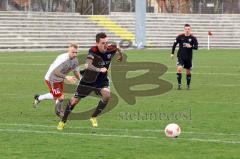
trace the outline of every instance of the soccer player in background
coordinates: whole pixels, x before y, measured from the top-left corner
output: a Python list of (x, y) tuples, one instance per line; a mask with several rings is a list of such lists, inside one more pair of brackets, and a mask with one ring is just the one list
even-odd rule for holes
[[(39, 103), (43, 100), (50, 100), (54, 99), (55, 101), (55, 111), (56, 115), (61, 116), (63, 116), (63, 112), (61, 109), (62, 104), (64, 99), (63, 88), (64, 90), (64, 81), (65, 79), (71, 83), (75, 83), (78, 79), (80, 80), (79, 65), (78, 58), (77, 60), (78, 45), (76, 44), (70, 44), (69, 49), (67, 53), (64, 53), (58, 56), (55, 60), (50, 66), (45, 76), (45, 82), (47, 85), (51, 93), (47, 93), (42, 95), (35, 95), (34, 98), (34, 102), (33, 104), (35, 108), (37, 107)], [(73, 70), (74, 76), (67, 76), (67, 74)]]
[(118, 49), (116, 45), (108, 45), (108, 38), (106, 34), (104, 33), (98, 33), (96, 36), (96, 46), (91, 47), (89, 50), (86, 60), (85, 69), (83, 72), (81, 70), (82, 77), (79, 83), (74, 96), (69, 102), (66, 107), (64, 114), (64, 115), (58, 125), (57, 129), (62, 131), (69, 115), (74, 108), (79, 102), (81, 99), (87, 96), (92, 92), (95, 91), (101, 98), (97, 106), (90, 119), (91, 122), (93, 127), (97, 127), (98, 126), (96, 118), (103, 110), (106, 106), (107, 105), (110, 98), (110, 94), (109, 81), (107, 74), (110, 63), (113, 57), (116, 53), (119, 53), (118, 61), (122, 61), (122, 54), (119, 48)]
[(172, 49), (171, 57), (173, 60), (174, 54), (175, 49), (178, 43), (179, 45), (179, 49), (177, 55), (177, 65), (176, 63), (177, 69), (177, 76), (178, 86), (178, 90), (180, 90), (182, 85), (182, 71), (184, 67), (186, 70), (187, 89), (190, 89), (191, 76), (191, 72), (190, 72), (192, 65), (192, 55), (193, 49), (197, 50), (198, 48), (198, 42), (196, 37), (191, 34), (191, 27), (189, 24), (185, 24), (184, 27), (184, 33), (177, 36), (176, 39), (173, 44)]

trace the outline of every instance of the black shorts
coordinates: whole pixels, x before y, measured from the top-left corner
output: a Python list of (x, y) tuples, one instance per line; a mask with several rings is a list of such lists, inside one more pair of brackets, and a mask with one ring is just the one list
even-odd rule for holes
[(99, 79), (96, 81), (92, 83), (87, 83), (81, 80), (79, 83), (74, 96), (76, 98), (83, 98), (87, 96), (92, 92), (94, 92), (98, 95), (102, 95), (101, 94), (100, 92), (102, 88), (109, 88), (109, 79), (107, 78), (103, 78), (105, 79)]
[(178, 57), (177, 60), (177, 64), (175, 65), (180, 66), (181, 66), (186, 69), (191, 69), (192, 67), (192, 60), (190, 59), (183, 59)]

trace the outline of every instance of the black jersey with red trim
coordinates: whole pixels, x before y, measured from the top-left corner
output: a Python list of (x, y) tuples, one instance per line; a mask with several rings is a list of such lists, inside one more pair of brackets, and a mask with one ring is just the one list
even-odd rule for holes
[[(177, 55), (178, 58), (186, 59), (187, 60), (191, 60), (192, 58), (192, 51), (193, 49), (197, 50), (198, 48), (198, 42), (196, 37), (191, 34), (192, 35), (186, 36), (184, 35), (186, 34), (181, 34), (177, 36), (172, 47), (172, 54), (174, 54), (175, 49), (178, 43), (179, 45), (179, 49)], [(187, 49), (186, 44), (190, 44), (192, 47)]]
[(101, 53), (96, 45), (89, 50), (87, 58), (89, 58), (93, 60), (93, 63), (92, 63), (95, 67), (102, 68), (104, 67), (108, 69), (110, 65), (111, 61), (115, 54), (117, 50), (111, 45), (111, 47), (110, 45), (105, 53)]
[[(112, 59), (116, 53), (117, 51), (117, 47), (110, 45), (105, 53), (101, 53), (98, 48), (99, 47), (95, 46), (89, 49), (89, 51), (87, 57), (88, 58), (93, 60), (92, 65), (98, 68), (102, 68), (104, 67), (108, 69), (109, 69), (110, 64)], [(94, 82), (97, 80), (103, 80), (107, 78), (107, 71), (106, 73), (98, 72), (90, 70), (84, 70), (80, 72), (83, 76), (83, 79), (85, 79), (85, 82), (92, 83), (90, 82)]]

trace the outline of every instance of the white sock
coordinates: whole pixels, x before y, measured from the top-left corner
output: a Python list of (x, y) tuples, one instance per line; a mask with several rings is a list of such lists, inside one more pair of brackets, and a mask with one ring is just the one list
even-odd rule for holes
[(38, 100), (42, 101), (43, 100), (47, 100), (54, 99), (52, 94), (50, 93), (45, 93), (47, 94), (40, 95), (38, 98)]
[(57, 99), (55, 102), (56, 105), (63, 102), (64, 101), (61, 101)]
[(57, 99), (55, 103), (55, 106), (59, 108), (62, 106), (63, 101), (64, 100), (60, 101)]

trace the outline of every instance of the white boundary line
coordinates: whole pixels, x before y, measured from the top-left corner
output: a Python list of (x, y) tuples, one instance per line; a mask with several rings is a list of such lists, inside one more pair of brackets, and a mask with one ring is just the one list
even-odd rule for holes
[[(11, 93), (0, 93), (0, 95), (9, 96), (9, 98), (26, 98), (30, 97), (33, 98), (33, 95), (23, 95), (19, 96), (19, 94)], [(230, 104), (239, 105), (240, 103), (240, 102), (216, 102), (200, 101), (194, 101), (195, 103), (210, 104)], [(147, 98), (155, 98), (155, 96), (150, 96)], [(177, 102), (180, 103), (185, 103), (187, 102), (179, 101)], [(137, 99), (140, 100), (146, 100), (144, 99)], [(161, 100), (164, 101), (170, 101), (168, 100)], [(14, 96), (15, 97), (10, 97), (10, 96)], [(237, 84), (236, 86), (238, 86)]]
[[(193, 75), (219, 75), (234, 76), (240, 76), (240, 73), (219, 73), (215, 72), (217, 73), (211, 72), (206, 72), (202, 73), (194, 72)], [(138, 70), (133, 72), (136, 74), (138, 73), (142, 73), (142, 74), (146, 72), (149, 72), (147, 71)], [(176, 72), (167, 71), (167, 72), (162, 75), (164, 76), (166, 74), (176, 74)], [(113, 71), (116, 72), (124, 72), (120, 70), (118, 71)], [(151, 71), (154, 72), (159, 72), (157, 71)], [(127, 76), (128, 78), (128, 73)]]
[[(240, 84), (196, 84), (199, 86), (208, 86), (221, 87), (239, 87), (240, 85)], [(240, 75), (239, 74), (239, 76), (240, 76)]]
[[(212, 65), (214, 66), (207, 65), (203, 66), (205, 65), (200, 66), (202, 65), (195, 67), (197, 68), (218, 68), (216, 69), (223, 68), (238, 68), (238, 66), (216, 66)], [(166, 66), (169, 68), (176, 68), (176, 66)], [(195, 68), (194, 67), (194, 69), (195, 69)]]
[(193, 141), (208, 142), (220, 143), (233, 144), (240, 144), (240, 141), (235, 141), (225, 140), (211, 139), (206, 139), (192, 138), (182, 138), (180, 137), (177, 139), (189, 141)]
[[(196, 68), (239, 68), (239, 66), (231, 66), (233, 67), (229, 66), (209, 66), (205, 65), (207, 66), (199, 66)], [(17, 65), (29, 65), (31, 64), (22, 63), (18, 63), (14, 62), (16, 63), (5, 62), (1, 62), (1, 64), (12, 65), (12, 64)], [(56, 58), (58, 55), (54, 56), (34, 56), (35, 59), (35, 57), (38, 58), (42, 58), (40, 57), (49, 58)], [(33, 65), (34, 67), (34, 65), (38, 66), (39, 65), (47, 65), (49, 64), (45, 64), (41, 63), (41, 64), (32, 63), (31, 65)], [(21, 56), (18, 58), (29, 58), (29, 56)], [(134, 72), (141, 72), (144, 70), (146, 70), (148, 69), (143, 69), (143, 70), (135, 71), (131, 71)], [(176, 66), (166, 66), (169, 68), (176, 68)], [(0, 55), (0, 59), (7, 58), (7, 59), (10, 57), (1, 57)]]
[[(193, 75), (220, 75), (233, 76), (240, 76), (240, 73), (234, 73), (236, 74), (232, 73), (213, 73), (215, 72), (211, 73), (205, 72), (207, 73), (193, 73)], [(176, 72), (168, 72), (167, 70), (166, 74), (176, 74)]]
[[(28, 133), (45, 134), (54, 134), (58, 135), (75, 136), (93, 136), (110, 137), (126, 138), (143, 139), (158, 139), (158, 137), (141, 136), (129, 135), (121, 135), (107, 134), (89, 133), (80, 133), (66, 132), (48, 131), (43, 131), (33, 130), (15, 129), (0, 129), (0, 132), (6, 132), (23, 133)], [(240, 144), (240, 141), (221, 140), (217, 139), (209, 139), (191, 138), (183, 138), (179, 137), (177, 140), (193, 141), (204, 142), (220, 143), (231, 144)]]
[[(103, 130), (120, 131), (128, 131), (145, 132), (164, 132), (164, 130), (148, 129), (123, 129), (107, 128), (93, 128), (96, 130)], [(196, 132), (190, 132), (182, 131), (182, 133), (187, 134), (191, 134), (206, 135), (223, 136), (239, 136), (240, 138), (240, 132), (239, 134), (237, 133), (212, 133)], [(56, 128), (56, 126), (42, 125), (27, 124), (23, 124), (13, 123), (12, 124), (8, 123), (0, 123), (0, 125), (13, 126), (18, 126), (35, 127), (39, 127), (52, 128)], [(93, 129), (90, 127), (68, 127), (66, 128), (73, 129)]]
[(30, 133), (45, 134), (49, 134), (66, 135), (71, 135), (88, 136), (96, 136), (107, 137), (111, 137), (128, 138), (145, 139), (157, 139), (157, 137), (138, 136), (132, 135), (121, 135), (107, 134), (91, 133), (83, 133), (67, 132), (57, 132), (57, 130), (55, 131), (44, 131), (32, 130), (16, 129), (0, 129), (1, 132), (13, 132), (17, 133), (15, 132), (22, 133)]
[[(39, 64), (35, 63), (33, 64), (29, 63), (31, 64), (21, 63), (15, 63), (5, 62), (1, 62), (0, 65), (16, 65), (20, 66), (18, 65), (33, 66), (47, 66), (50, 64)], [(220, 75), (235, 76), (239, 76), (240, 74), (240, 73), (217, 73), (211, 72), (213, 73), (209, 73), (205, 72), (207, 73), (193, 73), (197, 75), (203, 75), (201, 74), (206, 75)], [(170, 72), (168, 71), (164, 74), (176, 74), (176, 72)], [(140, 70), (138, 71), (134, 71), (135, 73), (142, 72), (144, 71)], [(120, 72), (122, 71), (117, 71)], [(205, 67), (207, 67), (206, 65)]]
[[(200, 104), (228, 104), (239, 105), (240, 103), (238, 102), (213, 102), (209, 101), (211, 102), (205, 101), (195, 101), (194, 100), (195, 103)], [(187, 102), (181, 101), (177, 101), (177, 103), (190, 103), (188, 102), (190, 101)], [(150, 96), (147, 98), (156, 98), (154, 96)], [(140, 99), (139, 97), (138, 101), (145, 100), (147, 99)], [(166, 101), (170, 101), (168, 100), (160, 100), (166, 102)], [(192, 102), (193, 102), (193, 101), (192, 101), (189, 102)]]

